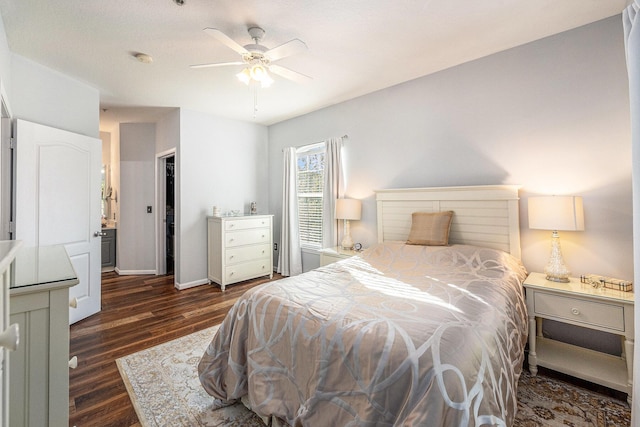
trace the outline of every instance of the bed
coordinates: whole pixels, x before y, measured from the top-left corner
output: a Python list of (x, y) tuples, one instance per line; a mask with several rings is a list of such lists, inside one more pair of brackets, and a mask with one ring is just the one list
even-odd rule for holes
[[(527, 274), (519, 259), (518, 187), (504, 185), (386, 190), (376, 191), (379, 242), (359, 255), (297, 276), (263, 284), (248, 291), (233, 305), (198, 365), (200, 380), (205, 390), (222, 404), (239, 400), (272, 425), (313, 426), (452, 426), (511, 425), (517, 408), (516, 389), (522, 365), (527, 334), (526, 310), (521, 283)], [(443, 217), (449, 215), (446, 244), (415, 244), (417, 218)]]

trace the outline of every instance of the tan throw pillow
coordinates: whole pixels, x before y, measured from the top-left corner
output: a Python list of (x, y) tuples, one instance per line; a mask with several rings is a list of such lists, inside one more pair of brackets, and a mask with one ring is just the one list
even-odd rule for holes
[(412, 215), (412, 224), (407, 244), (415, 245), (436, 246), (443, 246), (448, 245), (450, 228), (453, 214), (453, 211), (446, 211), (442, 212), (429, 213), (425, 212), (414, 212)]

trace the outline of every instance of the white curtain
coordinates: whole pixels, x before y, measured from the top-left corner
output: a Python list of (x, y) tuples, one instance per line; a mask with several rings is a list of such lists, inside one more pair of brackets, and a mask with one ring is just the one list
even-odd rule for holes
[[(640, 261), (637, 260), (640, 253), (640, 24), (639, 20), (640, 0), (636, 0), (623, 11), (623, 23), (625, 39), (626, 56), (628, 73), (629, 78), (632, 155), (633, 218), (634, 251), (636, 255), (634, 259), (634, 283), (640, 283)], [(632, 418), (631, 425), (638, 425), (638, 420), (640, 408), (640, 399), (637, 395), (640, 391), (636, 386), (640, 383), (640, 349), (635, 349), (634, 354), (634, 374), (633, 382), (634, 386), (632, 408)], [(640, 310), (635, 310), (635, 342), (640, 344)], [(640, 307), (640, 299), (636, 291), (636, 307)]]
[(283, 197), (280, 248), (278, 262), (277, 272), (285, 276), (293, 276), (302, 273), (302, 256), (299, 232), (299, 223), (297, 193), (297, 176), (296, 149), (292, 147), (284, 149)]
[(343, 137), (325, 140), (325, 159), (324, 172), (323, 207), (322, 240), (322, 247), (327, 248), (337, 246), (338, 242), (338, 228), (335, 216), (335, 211), (336, 199), (342, 197), (344, 185), (342, 157)]

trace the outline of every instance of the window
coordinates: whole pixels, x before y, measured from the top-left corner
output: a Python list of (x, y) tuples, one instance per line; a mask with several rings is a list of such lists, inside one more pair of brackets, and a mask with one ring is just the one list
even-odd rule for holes
[(300, 150), (297, 155), (297, 184), (299, 219), (299, 232), (302, 246), (318, 248), (322, 245), (322, 216), (325, 154), (324, 153), (324, 144), (315, 144), (304, 150)]

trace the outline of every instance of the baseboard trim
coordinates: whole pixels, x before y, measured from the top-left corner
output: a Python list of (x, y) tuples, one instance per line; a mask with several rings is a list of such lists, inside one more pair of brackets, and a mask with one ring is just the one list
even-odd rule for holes
[(115, 272), (119, 275), (156, 275), (156, 270), (122, 270), (116, 267)]
[(182, 290), (206, 284), (210, 284), (208, 279), (201, 279), (199, 280), (186, 283), (175, 283), (175, 288), (179, 290)]

